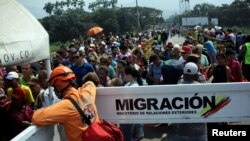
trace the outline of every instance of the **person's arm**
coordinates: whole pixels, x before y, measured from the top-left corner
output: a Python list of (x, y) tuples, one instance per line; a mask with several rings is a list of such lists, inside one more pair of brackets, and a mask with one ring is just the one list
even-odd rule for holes
[(153, 64), (151, 64), (149, 65), (148, 78), (149, 80), (154, 81), (153, 76)]
[(34, 101), (33, 95), (29, 87), (22, 85), (21, 87), (25, 92), (26, 96), (25, 94), (25, 98), (26, 100), (28, 105), (30, 105), (34, 104), (35, 100)]
[(84, 98), (86, 99), (91, 99), (92, 96), (93, 100), (95, 100), (96, 96), (96, 87), (94, 83), (90, 81), (86, 81), (88, 82), (84, 83), (80, 89), (79, 93), (81, 94), (79, 95), (84, 94), (82, 95), (87, 95), (87, 93), (90, 97), (85, 98), (87, 97)]
[[(59, 102), (52, 105), (48, 107), (39, 109), (33, 113), (32, 120), (31, 120), (33, 124), (40, 126), (46, 125), (50, 125), (59, 123), (63, 123), (65, 120), (66, 119), (74, 113), (73, 107), (69, 100), (63, 100)], [(72, 107), (72, 109), (69, 108)]]
[(243, 81), (243, 76), (241, 64), (238, 62), (238, 76), (241, 82)]
[(231, 82), (232, 77), (230, 68), (227, 66), (226, 67), (226, 72), (227, 82)]
[(213, 74), (213, 70), (214, 72), (215, 66), (213, 65), (211, 65), (208, 70), (207, 75), (207, 76), (208, 81)]
[(239, 53), (238, 59), (241, 64), (243, 60), (246, 53), (246, 46), (244, 45), (243, 44), (242, 48)]

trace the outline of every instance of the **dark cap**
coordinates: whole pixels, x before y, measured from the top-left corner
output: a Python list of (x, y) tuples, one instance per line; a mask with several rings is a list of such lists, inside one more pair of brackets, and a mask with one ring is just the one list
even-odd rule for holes
[(78, 52), (77, 51), (77, 49), (73, 47), (72, 46), (69, 50), (69, 52), (74, 53)]

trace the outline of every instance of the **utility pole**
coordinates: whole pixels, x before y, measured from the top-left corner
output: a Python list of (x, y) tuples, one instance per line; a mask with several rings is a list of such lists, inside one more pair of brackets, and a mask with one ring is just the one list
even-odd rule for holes
[(137, 22), (138, 30), (140, 33), (140, 18), (138, 5), (138, 1), (136, 0), (136, 4), (137, 16)]

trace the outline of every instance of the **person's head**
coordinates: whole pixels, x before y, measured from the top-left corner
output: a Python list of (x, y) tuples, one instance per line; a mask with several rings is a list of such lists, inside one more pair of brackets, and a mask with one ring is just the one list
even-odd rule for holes
[(174, 46), (171, 51), (170, 56), (171, 54), (171, 59), (179, 59), (180, 55), (180, 51), (181, 49), (179, 45), (177, 44), (175, 45)]
[(99, 87), (100, 81), (100, 80), (96, 73), (94, 72), (89, 72), (89, 73), (85, 75), (82, 79), (83, 84), (89, 81), (93, 82), (97, 88), (98, 85)]
[(157, 45), (155, 46), (154, 46), (153, 50), (155, 54), (160, 54), (161, 50), (161, 45)]
[(6, 73), (12, 72), (10, 71), (18, 72), (17, 66), (15, 65), (11, 65), (13, 66), (7, 66), (6, 69)]
[(201, 56), (203, 51), (204, 46), (200, 44), (199, 44), (195, 46), (192, 51), (193, 54), (197, 54), (197, 55)]
[(15, 88), (18, 87), (19, 81), (19, 76), (17, 72), (13, 71), (12, 71), (10, 72), (9, 72), (5, 78), (6, 85), (9, 87)]
[(39, 80), (37, 78), (33, 78), (26, 84), (28, 84), (31, 90), (33, 95), (35, 96), (39, 96), (38, 95), (40, 92), (42, 88), (41, 87), (39, 84)]
[(101, 52), (102, 54), (105, 53), (106, 44), (103, 40), (99, 45), (100, 54)]
[(101, 66), (100, 66), (97, 72), (97, 74), (101, 81), (102, 80), (107, 80), (108, 72), (108, 66), (103, 65)]
[(195, 63), (198, 67), (199, 68), (200, 68), (201, 62), (200, 56), (196, 54), (190, 54), (187, 59), (186, 61), (187, 63), (191, 62)]
[(140, 48), (136, 48), (134, 52), (134, 56), (135, 54), (137, 58), (143, 57), (142, 56), (142, 52)]
[(30, 77), (32, 73), (31, 69), (31, 65), (29, 64), (23, 64), (21, 67), (22, 71), (22, 75), (25, 77)]
[(125, 71), (125, 67), (129, 65), (128, 64), (125, 60), (120, 60), (117, 62), (117, 66), (116, 71), (119, 73), (123, 74)]
[(198, 44), (198, 41), (194, 39), (193, 41), (192, 39), (192, 45), (195, 46)]
[(119, 52), (119, 48), (114, 46), (111, 48), (112, 52), (113, 55), (117, 55)]
[(70, 47), (68, 51), (68, 55), (70, 59), (73, 59), (73, 55), (77, 53), (77, 49), (73, 47)]
[(38, 74), (39, 85), (44, 89), (47, 89), (48, 85), (47, 76), (47, 71), (45, 70), (40, 70)]
[(116, 87), (123, 86), (123, 82), (122, 79), (118, 78), (113, 78), (111, 81), (110, 87), (111, 86), (112, 87)]
[(226, 61), (226, 57), (225, 54), (218, 52), (216, 55), (216, 59), (219, 65), (225, 65)]
[(161, 62), (160, 57), (156, 54), (154, 54), (150, 56), (150, 62), (151, 60), (153, 64), (157, 66), (160, 65)]
[(165, 50), (167, 50), (171, 51), (173, 47), (174, 47), (172, 42), (168, 42), (168, 43), (165, 48)]
[(109, 66), (110, 62), (110, 59), (108, 55), (104, 54), (100, 57), (100, 65), (102, 65)]
[(183, 79), (186, 81), (198, 81), (198, 67), (195, 63), (191, 62), (188, 62), (190, 63), (185, 64), (183, 71), (183, 75), (184, 75)]
[(120, 47), (120, 51), (122, 54), (126, 54), (128, 51), (128, 47), (125, 45), (121, 46)]
[(94, 55), (90, 55), (88, 58), (88, 62), (93, 66), (97, 65), (96, 64), (96, 59)]
[(138, 81), (136, 82), (140, 85), (142, 85), (141, 75), (140, 74), (138, 70), (136, 70), (134, 66), (129, 65), (129, 67), (128, 65), (125, 69), (125, 78), (124, 76), (125, 81), (129, 82)]
[(189, 46), (183, 46), (181, 49), (181, 54), (184, 60), (187, 60), (187, 58), (192, 52), (192, 48)]
[(83, 58), (82, 54), (79, 53), (81, 52), (78, 52), (73, 55), (74, 63), (78, 64), (76, 65), (81, 65), (83, 62)]
[(50, 86), (54, 87), (54, 90), (56, 94), (59, 98), (63, 98), (66, 90), (70, 87), (75, 86), (76, 86), (75, 79), (76, 81), (76, 77), (75, 75), (71, 69), (65, 66), (57, 66), (52, 72), (50, 76), (49, 83)]
[(235, 59), (235, 54), (234, 50), (233, 50), (229, 48), (228, 48), (225, 53), (227, 61), (228, 60), (229, 61)]

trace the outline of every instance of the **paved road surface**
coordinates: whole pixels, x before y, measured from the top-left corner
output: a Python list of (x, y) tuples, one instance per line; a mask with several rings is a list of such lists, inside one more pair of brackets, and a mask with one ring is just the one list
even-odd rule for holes
[(173, 37), (168, 39), (168, 43), (169, 41), (172, 42), (174, 44), (180, 44), (180, 45), (184, 43), (185, 39), (186, 38), (182, 37), (175, 36)]

